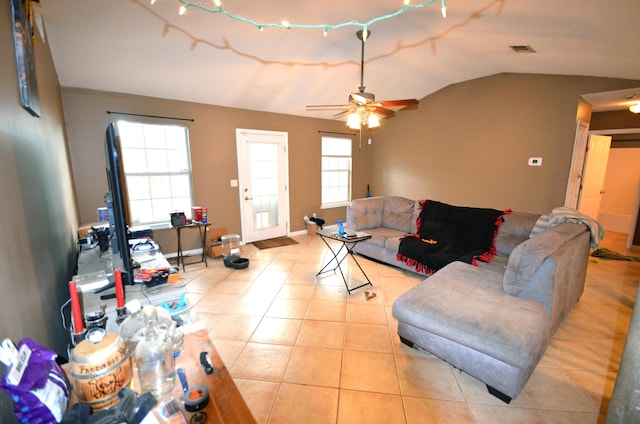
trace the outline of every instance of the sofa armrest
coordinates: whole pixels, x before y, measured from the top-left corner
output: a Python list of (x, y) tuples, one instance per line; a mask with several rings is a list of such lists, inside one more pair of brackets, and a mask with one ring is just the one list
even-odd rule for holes
[(526, 287), (533, 276), (546, 258), (553, 255), (556, 251), (561, 250), (572, 240), (586, 232), (585, 226), (578, 224), (560, 224), (534, 237), (523, 242), (514, 248), (508, 259), (503, 281), (504, 291), (509, 294), (517, 296)]

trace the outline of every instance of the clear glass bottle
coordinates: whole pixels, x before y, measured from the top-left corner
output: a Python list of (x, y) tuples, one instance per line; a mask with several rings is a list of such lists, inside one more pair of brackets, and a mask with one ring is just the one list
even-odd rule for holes
[(145, 328), (139, 332), (143, 333), (135, 348), (135, 362), (137, 369), (137, 373), (140, 385), (140, 391), (143, 393), (148, 391), (152, 393), (156, 399), (160, 399), (171, 392), (175, 384), (175, 368), (173, 343), (166, 331), (161, 331), (158, 323), (157, 312), (155, 306), (146, 306), (143, 310), (143, 314), (145, 322)]
[[(133, 360), (136, 346), (143, 334), (140, 330), (144, 329), (146, 325), (144, 315), (142, 311), (142, 307), (138, 299), (134, 299), (126, 303), (126, 307), (129, 312), (129, 316), (121, 323), (118, 332)], [(170, 312), (163, 308), (159, 307), (155, 307), (157, 316), (158, 325), (161, 332), (165, 332), (171, 336), (178, 333), (178, 329), (176, 329), (176, 323), (172, 318)]]
[(145, 326), (144, 318), (139, 300), (135, 299), (130, 301), (125, 305), (130, 315), (120, 324), (118, 331), (120, 337), (124, 343), (131, 358), (133, 359), (137, 342), (136, 333)]

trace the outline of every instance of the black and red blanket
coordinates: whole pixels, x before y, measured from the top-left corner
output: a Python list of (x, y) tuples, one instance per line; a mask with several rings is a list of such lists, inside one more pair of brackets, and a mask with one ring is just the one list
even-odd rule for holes
[(397, 259), (425, 274), (431, 274), (453, 261), (461, 261), (475, 265), (477, 260), (488, 262), (496, 255), (494, 241), (504, 214), (511, 211), (501, 211), (493, 209), (455, 206), (431, 200), (424, 200), (420, 202), (421, 212), (417, 221), (418, 233), (404, 236), (400, 242)]

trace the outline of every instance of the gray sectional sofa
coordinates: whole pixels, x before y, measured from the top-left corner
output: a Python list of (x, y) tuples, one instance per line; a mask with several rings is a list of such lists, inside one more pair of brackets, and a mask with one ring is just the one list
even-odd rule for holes
[[(490, 393), (508, 403), (519, 394), (542, 357), (555, 331), (583, 292), (590, 245), (588, 226), (578, 223), (560, 223), (530, 238), (530, 234), (540, 215), (518, 212), (504, 215), (495, 240), (497, 255), (489, 262), (478, 262), (478, 266), (460, 262), (450, 263), (398, 298), (393, 305), (393, 316), (398, 319), (398, 333), (402, 342), (412, 347), (417, 346), (430, 352), (486, 384)], [(400, 239), (404, 234), (415, 232), (420, 207), (418, 202), (399, 197), (384, 196), (354, 200), (347, 213), (347, 229), (371, 233), (372, 239), (356, 244), (356, 253), (405, 269), (412, 269), (396, 259)]]

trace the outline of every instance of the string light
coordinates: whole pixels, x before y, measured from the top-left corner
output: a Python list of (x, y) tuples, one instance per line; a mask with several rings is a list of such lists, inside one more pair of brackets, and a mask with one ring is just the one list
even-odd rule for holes
[[(376, 17), (366, 22), (348, 21), (334, 25), (324, 24), (313, 24), (307, 25), (291, 23), (285, 19), (279, 23), (260, 23), (245, 17), (231, 13), (224, 9), (220, 0), (213, 0), (215, 8), (211, 8), (201, 4), (194, 3), (184, 0), (178, 0), (181, 4), (179, 15), (185, 14), (188, 8), (193, 8), (213, 14), (220, 13), (230, 18), (253, 26), (262, 32), (265, 27), (271, 28), (288, 29), (294, 28), (297, 29), (321, 29), (325, 37), (329, 31), (336, 30), (345, 27), (352, 26), (359, 27), (366, 32), (369, 26), (378, 22), (396, 17), (408, 10), (419, 8), (436, 3), (437, 0), (429, 0), (412, 5), (410, 0), (403, 0), (403, 4), (402, 8), (392, 13)], [(445, 0), (441, 0), (441, 8), (442, 16), (446, 19), (446, 9)], [(151, 0), (152, 5), (157, 0)]]

